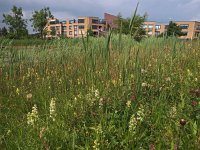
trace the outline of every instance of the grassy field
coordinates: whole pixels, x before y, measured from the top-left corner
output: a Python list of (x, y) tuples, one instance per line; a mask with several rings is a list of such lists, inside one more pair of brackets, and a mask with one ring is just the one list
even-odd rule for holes
[(112, 35), (111, 37), (103, 38), (68, 39), (54, 40), (38, 46), (37, 44), (26, 47), (20, 47), (13, 46), (13, 41), (5, 40), (1, 40), (0, 47), (0, 149), (11, 149), (34, 150), (38, 149), (67, 150), (75, 149), (86, 150), (84, 149), (104, 150), (108, 149), (115, 150), (129, 150), (133, 149), (138, 150), (196, 150), (200, 149), (200, 41), (181, 41), (174, 38), (149, 38), (144, 40), (139, 43), (134, 41), (128, 36)]

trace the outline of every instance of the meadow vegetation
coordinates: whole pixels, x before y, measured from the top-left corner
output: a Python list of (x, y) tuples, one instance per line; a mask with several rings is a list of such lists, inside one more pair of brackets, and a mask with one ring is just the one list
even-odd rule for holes
[(66, 39), (54, 40), (38, 45), (37, 43), (27, 47), (17, 47), (12, 45), (14, 41), (8, 40), (1, 40), (0, 47), (0, 149), (26, 149), (30, 150), (41, 149), (96, 149), (94, 150), (119, 149), (153, 150), (157, 149), (164, 150), (170, 149), (195, 150), (200, 149), (200, 46), (200, 41), (180, 41), (174, 37), (166, 38), (150, 38), (144, 39), (139, 43), (135, 41), (128, 35), (109, 34), (107, 38), (101, 37), (97, 38), (89, 37), (81, 39)]

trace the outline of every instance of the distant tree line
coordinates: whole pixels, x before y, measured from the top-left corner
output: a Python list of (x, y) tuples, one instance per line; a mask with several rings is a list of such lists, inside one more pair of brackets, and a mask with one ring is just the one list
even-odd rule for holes
[[(0, 36), (6, 37), (14, 39), (18, 39), (25, 38), (28, 36), (27, 24), (27, 20), (23, 19), (23, 12), (21, 7), (13, 6), (13, 7), (11, 10), (11, 14), (3, 14), (3, 24), (4, 22), (7, 26), (7, 29), (6, 27), (0, 28)], [(29, 20), (32, 22), (32, 26), (34, 29), (34, 31), (38, 32), (41, 38), (42, 38), (44, 34), (45, 34), (43, 28), (44, 30), (45, 25), (46, 25), (49, 18), (53, 17), (49, 8), (50, 7), (46, 7), (38, 11), (34, 11), (32, 14), (32, 18)]]

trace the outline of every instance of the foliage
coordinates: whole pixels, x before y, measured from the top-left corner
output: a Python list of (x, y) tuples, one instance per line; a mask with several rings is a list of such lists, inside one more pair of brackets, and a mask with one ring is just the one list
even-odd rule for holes
[(45, 149), (124, 149), (148, 149), (152, 150), (157, 149), (172, 149), (195, 150), (200, 149), (200, 81), (200, 41), (180, 41), (173, 37), (165, 38), (148, 38), (143, 40), (139, 43), (131, 39), (129, 35), (121, 35), (120, 41), (118, 35), (111, 35), (106, 38), (102, 37), (98, 38), (89, 37), (89, 39), (70, 39), (52, 40), (44, 45), (35, 44), (35, 46), (19, 47), (11, 45), (16, 40), (4, 40), (0, 42), (1, 47), (0, 56), (0, 107), (1, 111), (0, 120), (0, 149)]
[(129, 33), (136, 41), (140, 41), (145, 34), (146, 34), (145, 30), (142, 26), (145, 20), (146, 20), (147, 14), (145, 14), (142, 16), (138, 15), (137, 12), (138, 7), (139, 3), (138, 3), (133, 15), (132, 18), (123, 19), (122, 15), (119, 12), (118, 17), (118, 18), (116, 22), (117, 23), (117, 27), (118, 27), (116, 30), (117, 33), (124, 34), (128, 35)]
[(30, 19), (32, 22), (32, 26), (34, 27), (34, 31), (35, 31), (39, 32), (41, 37), (44, 37), (42, 36), (46, 33), (43, 33), (44, 28), (47, 23), (49, 18), (53, 18), (53, 15), (52, 15), (50, 10), (49, 7), (46, 7), (38, 11), (34, 11), (32, 15), (32, 18)]
[(174, 22), (171, 21), (170, 20), (169, 25), (167, 29), (167, 36), (182, 36), (183, 35), (181, 27), (180, 27)]
[(94, 33), (91, 28), (87, 30), (87, 34), (90, 36), (94, 36)]
[(6, 37), (8, 33), (7, 29), (5, 28), (7, 27), (2, 27), (4, 28), (0, 28), (0, 36)]
[(12, 13), (11, 15), (9, 14), (3, 14), (4, 19), (3, 22), (7, 24), (9, 27), (9, 34), (8, 34), (10, 38), (23, 38), (23, 37), (28, 35), (28, 30), (26, 28), (26, 23), (25, 19), (21, 18), (23, 17), (22, 9), (20, 6), (19, 8), (15, 6), (13, 6), (12, 10), (11, 8)]
[[(133, 26), (131, 30), (132, 30), (132, 31), (131, 35), (133, 36), (134, 34), (134, 38), (136, 41), (140, 41), (142, 38), (146, 33), (144, 29), (143, 30), (142, 25), (145, 20), (145, 16), (141, 16), (137, 15), (135, 18), (135, 21)], [(118, 21), (118, 27), (117, 32), (120, 33), (120, 27), (122, 31), (121, 32), (122, 34), (126, 34), (126, 35), (130, 33), (129, 25), (131, 20), (130, 18), (125, 19), (119, 18)]]
[(50, 34), (52, 35), (50, 36), (55, 36), (56, 34), (56, 29), (54, 28), (52, 28)]

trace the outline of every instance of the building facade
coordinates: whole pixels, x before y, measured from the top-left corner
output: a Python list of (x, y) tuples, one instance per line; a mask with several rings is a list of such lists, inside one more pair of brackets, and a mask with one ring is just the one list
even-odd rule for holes
[(145, 30), (147, 35), (150, 36), (156, 36), (160, 35), (160, 34), (165, 32), (166, 30), (167, 25), (166, 27), (166, 25), (162, 23), (158, 23), (153, 21), (148, 21), (150, 22), (145, 22), (143, 23), (143, 27)]
[[(185, 34), (182, 36), (178, 38), (182, 39), (194, 39), (199, 37), (200, 35), (200, 22), (196, 21), (174, 21), (177, 25), (181, 27), (182, 31)], [(162, 33), (166, 32), (168, 25), (169, 24), (159, 23), (158, 23), (154, 21), (150, 22), (144, 22), (143, 27), (146, 31), (146, 34), (149, 36), (158, 36)]]
[[(118, 17), (107, 13), (104, 13), (104, 19), (99, 19), (99, 17), (86, 17), (88, 16), (82, 17), (78, 17), (78, 19), (77, 20), (73, 19), (69, 19), (62, 21), (57, 20), (59, 19), (54, 18), (50, 19), (44, 29), (45, 32), (46, 30), (46, 37), (48, 38), (61, 37), (75, 38), (85, 36), (87, 35), (88, 30), (94, 34), (92, 35), (100, 36), (98, 35), (105, 34), (106, 32), (109, 28), (114, 29), (118, 28), (117, 27), (117, 21)], [(196, 21), (173, 21), (179, 26), (180, 26), (184, 35), (179, 38), (183, 39), (194, 39), (200, 36), (200, 22)], [(168, 27), (168, 24), (155, 22), (156, 21), (148, 21), (143, 23), (143, 27), (146, 31), (146, 35), (149, 36), (158, 36), (161, 34), (166, 32)]]
[(110, 14), (108, 13), (104, 13), (104, 19), (106, 22), (106, 27), (109, 28), (113, 29), (117, 28), (117, 23), (118, 17)]
[(103, 20), (101, 20), (97, 17), (78, 17), (78, 19), (77, 20), (73, 19), (71, 20), (59, 21), (59, 20), (54, 18), (50, 19), (44, 29), (46, 32), (46, 36), (47, 38), (62, 37), (60, 36), (71, 38), (75, 38), (82, 37), (82, 35), (85, 36), (87, 35), (87, 31), (89, 30), (94, 33), (93, 34), (98, 36), (99, 35), (106, 30), (106, 22)]
[(199, 37), (200, 35), (200, 22), (196, 21), (176, 21), (175, 23), (181, 27), (182, 31), (184, 34), (184, 35), (179, 38), (186, 39), (194, 39)]

